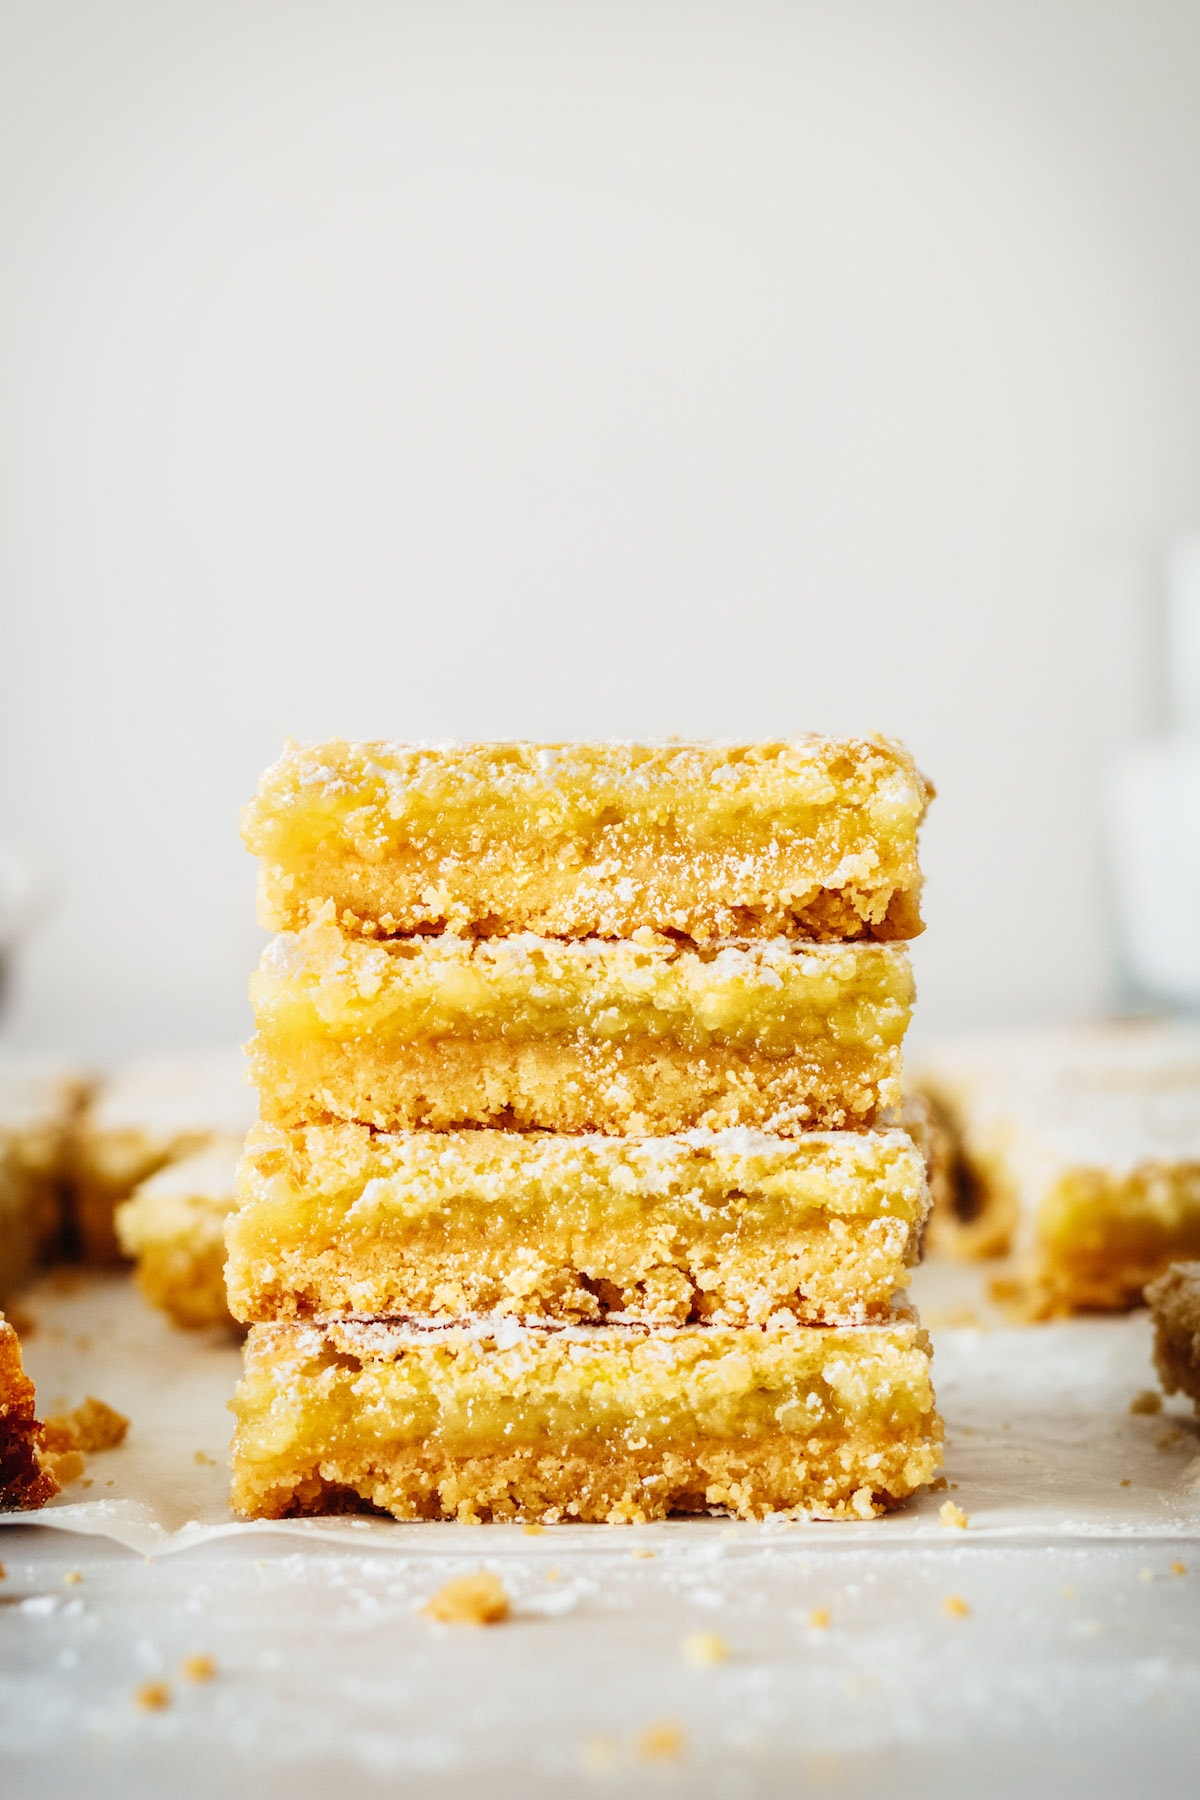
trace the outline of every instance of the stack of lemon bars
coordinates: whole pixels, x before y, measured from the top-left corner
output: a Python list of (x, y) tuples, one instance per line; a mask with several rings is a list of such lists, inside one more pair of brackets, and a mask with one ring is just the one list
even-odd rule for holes
[(888, 741), (809, 738), (754, 744), (289, 745), (245, 814), (244, 836), (260, 860), (260, 914), (275, 936), (253, 981), (261, 1121), (248, 1139), (228, 1234), (230, 1309), (250, 1326), (235, 1411), (233, 1504), (247, 1516), (381, 1509), (401, 1519), (640, 1521), (678, 1511), (873, 1517), (932, 1479), (942, 1454), (925, 1334), (900, 1292), (917, 1254), (929, 1199), (923, 1159), (896, 1121), (912, 984), (905, 941), (920, 930), (916, 837), (930, 791), (904, 750)]

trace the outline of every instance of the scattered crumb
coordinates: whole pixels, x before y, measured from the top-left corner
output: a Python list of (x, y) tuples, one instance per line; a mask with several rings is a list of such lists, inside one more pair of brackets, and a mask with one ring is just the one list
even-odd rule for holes
[(1138, 1578), (1141, 1582), (1148, 1583), (1153, 1582), (1155, 1578), (1154, 1571), (1148, 1567), (1143, 1567), (1138, 1574)]
[(680, 1646), (684, 1660), (693, 1667), (709, 1667), (724, 1661), (728, 1658), (728, 1645), (718, 1634), (708, 1631), (696, 1631), (685, 1636)]
[(824, 1607), (817, 1607), (810, 1611), (808, 1617), (808, 1626), (812, 1629), (823, 1630), (828, 1628), (831, 1623), (831, 1614), (829, 1609)]
[(1162, 1397), (1160, 1391), (1149, 1389), (1145, 1389), (1138, 1392), (1129, 1402), (1129, 1413), (1135, 1415), (1151, 1415), (1160, 1413), (1162, 1409)]
[(156, 1711), (163, 1710), (171, 1704), (172, 1695), (167, 1683), (160, 1681), (148, 1681), (135, 1690), (134, 1701), (137, 1706), (147, 1711)]
[(640, 1733), (636, 1745), (638, 1757), (645, 1761), (674, 1760), (682, 1755), (685, 1741), (682, 1729), (675, 1721), (664, 1720), (651, 1724)]
[(930, 1493), (946, 1492), (948, 1488), (948, 1483), (947, 1479), (944, 1475), (940, 1475), (929, 1484), (929, 1489)]
[(1175, 1560), (1169, 1565), (1171, 1573), (1176, 1576), (1185, 1576), (1188, 1572), (1186, 1564), (1181, 1561)]
[(658, 1553), (653, 1550), (640, 1547), (634, 1547), (631, 1552), (632, 1555), (635, 1559), (646, 1560), (654, 1559)]
[(63, 1585), (73, 1585), (82, 1582), (83, 1577), (82, 1572), (78, 1569), (69, 1569), (63, 1572)]
[(1, 1581), (7, 1578), (7, 1572), (3, 1563), (0, 1563), (0, 1581)]
[(585, 1768), (594, 1773), (606, 1773), (611, 1769), (616, 1759), (617, 1747), (613, 1740), (600, 1736), (591, 1736), (584, 1740), (582, 1747), (582, 1757)]
[(1065, 1599), (1074, 1599), (1076, 1596), (1076, 1591), (1074, 1587), (1069, 1584), (1065, 1584), (1061, 1589), (1061, 1596)]
[(927, 1326), (931, 1328), (981, 1328), (985, 1323), (976, 1310), (968, 1306), (948, 1308), (935, 1308), (923, 1314)]
[(955, 1528), (965, 1530), (969, 1523), (969, 1515), (953, 1501), (948, 1500), (941, 1505), (939, 1512), (939, 1521), (944, 1528)]
[(204, 1451), (199, 1449), (194, 1452), (193, 1461), (196, 1466), (211, 1467), (217, 1467), (216, 1460)]
[(85, 1489), (87, 1489), (94, 1485), (94, 1478), (88, 1477), (82, 1477), (79, 1484)]
[(1156, 1447), (1160, 1450), (1167, 1450), (1173, 1448), (1181, 1441), (1183, 1433), (1180, 1427), (1176, 1425), (1172, 1425), (1160, 1432), (1155, 1439)]
[(544, 1533), (544, 1526), (539, 1523), (533, 1522), (528, 1522), (523, 1525), (523, 1533), (530, 1536), (541, 1535)]
[(509, 1617), (510, 1609), (509, 1597), (500, 1580), (494, 1573), (486, 1570), (452, 1579), (436, 1592), (421, 1610), (423, 1616), (438, 1622), (482, 1626), (501, 1622)]
[(61, 1453), (50, 1451), (45, 1454), (44, 1461), (61, 1488), (81, 1479), (85, 1468), (84, 1457), (77, 1451), (69, 1450)]
[(1131, 1478), (1122, 1478), (1119, 1485), (1124, 1488), (1131, 1486)]
[(967, 1602), (960, 1595), (952, 1594), (945, 1597), (943, 1601), (943, 1611), (947, 1616), (955, 1618), (964, 1618), (970, 1616), (971, 1609)]
[(93, 1396), (86, 1396), (83, 1402), (70, 1412), (55, 1415), (46, 1419), (44, 1441), (48, 1452), (59, 1453), (74, 1451), (88, 1454), (104, 1451), (117, 1446), (124, 1440), (129, 1426), (128, 1418)]
[(558, 1582), (561, 1578), (561, 1573), (558, 1568), (552, 1567), (546, 1571), (546, 1580), (549, 1582)]
[(197, 1654), (186, 1658), (181, 1666), (181, 1671), (185, 1678), (194, 1682), (206, 1682), (212, 1680), (216, 1673), (216, 1666), (212, 1657), (206, 1654)]
[(950, 1491), (958, 1491), (959, 1483), (956, 1481), (951, 1481), (949, 1484)]

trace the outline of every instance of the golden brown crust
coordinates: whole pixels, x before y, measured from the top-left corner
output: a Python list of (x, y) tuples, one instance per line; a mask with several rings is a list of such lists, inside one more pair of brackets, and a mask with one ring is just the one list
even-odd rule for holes
[(59, 1485), (42, 1457), (43, 1427), (36, 1418), (34, 1386), (24, 1372), (17, 1333), (0, 1314), (0, 1510), (28, 1510), (40, 1508), (59, 1491)]
[(382, 1131), (484, 1127), (632, 1135), (747, 1126), (789, 1136), (805, 1130), (869, 1127), (900, 1090), (900, 1052), (878, 1045), (862, 1050), (821, 1044), (813, 1056), (774, 1057), (751, 1050), (717, 1047), (701, 1053), (676, 1046), (549, 1041), (532, 1043), (432, 1041), (398, 1047), (365, 1039), (357, 1043), (311, 1040), (278, 1045), (261, 1030), (250, 1051), (264, 1119), (284, 1127), (355, 1120)]
[(760, 744), (481, 744), (428, 748), (383, 744), (288, 745), (243, 816), (244, 840), (263, 861), (259, 913), (270, 929), (296, 929), (329, 900), (345, 927), (395, 934), (446, 929), (625, 938), (641, 925), (702, 940), (776, 935), (830, 939), (909, 937), (920, 931), (916, 833), (932, 791), (901, 747), (885, 740), (804, 738)]

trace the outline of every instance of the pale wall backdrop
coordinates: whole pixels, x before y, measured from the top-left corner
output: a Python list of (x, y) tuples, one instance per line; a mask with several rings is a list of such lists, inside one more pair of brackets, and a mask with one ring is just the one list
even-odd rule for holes
[(107, 1054), (245, 1035), (245, 976), (260, 943), (236, 812), (285, 736), (758, 735), (810, 729), (901, 734), (942, 790), (926, 832), (929, 930), (918, 951), (924, 1029), (1092, 1012), (1113, 992), (1098, 799), (1106, 759), (1157, 720), (1157, 566), (1167, 539), (1200, 520), (1200, 13), (1194, 0), (593, 0), (254, 0), (4, 0), (0, 14), (0, 842), (23, 846), (46, 871), (48, 903), (22, 960), (4, 1030), (12, 1041)]

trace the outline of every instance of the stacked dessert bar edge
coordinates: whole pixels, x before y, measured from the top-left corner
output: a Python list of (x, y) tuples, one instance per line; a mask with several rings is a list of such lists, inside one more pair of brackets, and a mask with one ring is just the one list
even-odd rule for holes
[(756, 744), (288, 745), (244, 815), (244, 839), (260, 860), (260, 917), (275, 936), (252, 983), (260, 1122), (248, 1139), (227, 1234), (229, 1306), (250, 1327), (235, 1408), (233, 1505), (248, 1517), (376, 1508), (402, 1518), (642, 1521), (675, 1511), (873, 1517), (931, 1479), (941, 1459), (927, 1338), (899, 1292), (917, 1255), (929, 1199), (922, 1156), (894, 1120), (913, 988), (904, 940), (920, 931), (917, 833), (930, 791), (904, 750), (887, 740), (805, 738)]

